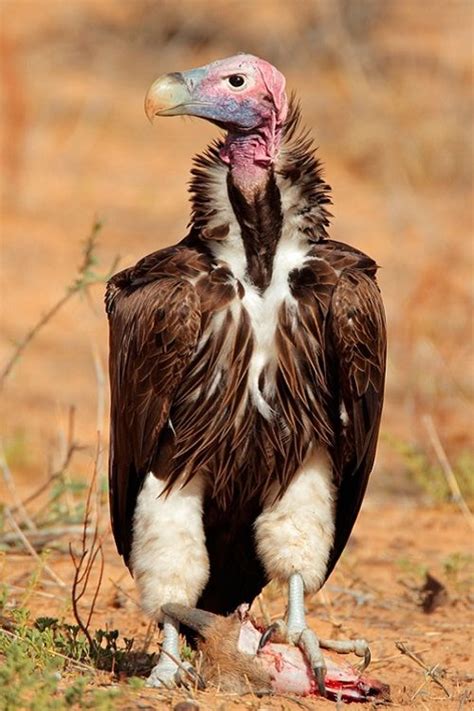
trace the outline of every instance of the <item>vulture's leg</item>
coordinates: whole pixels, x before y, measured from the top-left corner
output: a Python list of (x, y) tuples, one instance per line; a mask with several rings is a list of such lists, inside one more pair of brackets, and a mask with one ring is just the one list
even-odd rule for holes
[(159, 661), (153, 668), (147, 680), (147, 686), (156, 687), (171, 687), (176, 685), (191, 686), (201, 689), (205, 689), (205, 683), (202, 678), (189, 663), (181, 661), (179, 646), (179, 631), (180, 623), (172, 616), (165, 614), (163, 616), (163, 639)]
[(209, 564), (202, 518), (204, 479), (197, 474), (187, 485), (174, 487), (169, 493), (165, 492), (166, 482), (151, 473), (146, 478), (137, 499), (133, 523), (133, 538), (131, 556), (131, 565), (143, 610), (153, 619), (163, 623), (163, 649), (158, 662), (152, 672), (148, 683), (152, 686), (183, 684), (195, 685), (189, 665), (182, 664), (179, 651), (179, 621), (162, 612), (161, 607), (167, 603), (195, 604), (207, 581), (209, 574)]
[(342, 654), (353, 653), (364, 659), (360, 667), (360, 671), (364, 670), (370, 662), (371, 657), (369, 647), (366, 641), (362, 639), (350, 640), (334, 640), (318, 638), (315, 632), (306, 625), (304, 605), (304, 584), (302, 576), (298, 573), (294, 573), (290, 577), (288, 585), (288, 605), (287, 620), (275, 620), (262, 635), (258, 648), (258, 652), (272, 639), (283, 642), (297, 645), (303, 652), (315, 675), (321, 695), (326, 696), (325, 682), (326, 666), (321, 649), (326, 649)]
[(332, 466), (328, 452), (321, 448), (311, 451), (282, 496), (278, 499), (278, 487), (269, 493), (268, 502), (255, 523), (255, 535), (258, 553), (270, 578), (288, 582), (288, 612), (286, 621), (278, 620), (263, 634), (260, 649), (272, 636), (279, 641), (296, 644), (302, 649), (314, 671), (321, 693), (325, 692), (324, 681), (325, 665), (321, 647), (343, 652), (353, 651), (367, 661), (370, 657), (367, 645), (360, 640), (343, 642), (326, 640), (322, 643), (305, 622), (304, 594), (318, 592), (326, 578), (327, 566), (335, 535), (335, 505), (336, 493), (334, 488)]
[(305, 655), (315, 675), (321, 695), (326, 696), (324, 680), (326, 672), (326, 665), (320, 647), (320, 643), (317, 636), (306, 624), (304, 604), (304, 582), (300, 573), (293, 573), (290, 577), (288, 583), (288, 603), (287, 620), (277, 620), (263, 633), (259, 644), (259, 652), (271, 638), (275, 638), (279, 641), (299, 646)]
[(176, 660), (180, 660), (179, 641), (179, 624), (174, 618), (164, 615), (163, 620), (163, 635), (162, 650), (158, 662), (152, 670), (147, 681), (147, 685), (153, 687), (166, 686), (179, 682), (178, 675), (179, 667)]

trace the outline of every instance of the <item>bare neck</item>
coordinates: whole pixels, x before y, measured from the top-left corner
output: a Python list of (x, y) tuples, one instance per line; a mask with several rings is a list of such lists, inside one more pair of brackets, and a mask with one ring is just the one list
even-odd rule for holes
[(277, 127), (273, 115), (271, 120), (267, 121), (263, 126), (250, 133), (229, 132), (220, 153), (221, 158), (227, 163), (234, 183), (244, 195), (250, 198), (264, 187), (268, 180), (268, 176), (278, 153), (281, 142), (281, 128)]

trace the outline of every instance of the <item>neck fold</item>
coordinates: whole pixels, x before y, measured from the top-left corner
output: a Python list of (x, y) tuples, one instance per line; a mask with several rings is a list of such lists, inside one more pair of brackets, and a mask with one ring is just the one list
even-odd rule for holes
[(259, 159), (259, 156), (263, 153), (262, 138), (257, 134), (233, 134), (229, 133), (223, 146), (220, 153), (221, 158), (229, 165), (229, 169), (234, 183), (244, 194), (249, 194), (253, 193), (265, 184), (267, 177), (268, 171), (271, 161)]
[(280, 147), (282, 130), (273, 115), (267, 124), (251, 133), (240, 133), (231, 131), (227, 134), (225, 142), (220, 152), (221, 159), (228, 164), (234, 181), (245, 193), (252, 193), (258, 188), (263, 186), (267, 179), (268, 173), (277, 156)]

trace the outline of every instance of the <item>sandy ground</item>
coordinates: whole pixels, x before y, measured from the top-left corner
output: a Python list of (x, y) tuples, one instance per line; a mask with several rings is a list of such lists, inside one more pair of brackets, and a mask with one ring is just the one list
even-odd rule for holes
[[(365, 637), (370, 644), (373, 660), (369, 668), (370, 675), (390, 685), (392, 702), (396, 708), (436, 711), (471, 708), (473, 687), (471, 635), (473, 619), (471, 538), (468, 527), (462, 516), (449, 508), (419, 508), (409, 504), (402, 506), (375, 505), (368, 502), (363, 510), (348, 548), (322, 593), (307, 598), (308, 623), (323, 636), (336, 638)], [(47, 615), (72, 620), (69, 590), (73, 574), (72, 565), (66, 550), (67, 533), (48, 554), (47, 563), (66, 584), (66, 589), (59, 588), (44, 570), (32, 593), (27, 591), (29, 581), (37, 565), (30, 555), (11, 551), (3, 562), (2, 581), (10, 586), (12, 603), (22, 604), (26, 596), (33, 616)], [(135, 638), (134, 649), (140, 650), (146, 637), (149, 622), (139, 611), (133, 582), (108, 537), (104, 547), (106, 563), (104, 578), (91, 628), (119, 629), (122, 636)], [(257, 700), (252, 695), (238, 699), (211, 690), (194, 694), (202, 709), (296, 709), (300, 705), (290, 698)], [(164, 693), (153, 690), (143, 690), (133, 694), (127, 708), (140, 708), (142, 703), (149, 703), (153, 708), (168, 709), (187, 696), (186, 692)], [(446, 587), (431, 613), (422, 612), (420, 592), (427, 571)], [(401, 640), (431, 668), (436, 665), (450, 698), (412, 660), (402, 655), (394, 644)], [(284, 613), (284, 592), (272, 584), (263, 593), (264, 606), (272, 618)], [(329, 709), (331, 702), (306, 697), (302, 708)], [(117, 684), (117, 679), (109, 674), (97, 673), (96, 685)], [(157, 633), (148, 650), (157, 651)], [(255, 614), (261, 616), (261, 608), (255, 603)], [(65, 685), (69, 684), (72, 676), (66, 675)]]
[[(373, 673), (391, 685), (393, 702), (400, 708), (465, 710), (472, 705), (467, 696), (470, 658), (472, 534), (458, 508), (435, 504), (446, 495), (446, 485), (427, 422), (431, 423), (456, 475), (472, 482), (472, 246), (467, 238), (472, 232), (472, 4), (469, 0), (358, 2), (194, 0), (122, 3), (118, 0), (0, 0), (1, 154), (1, 315), (0, 368), (7, 363), (30, 328), (65, 294), (81, 261), (81, 244), (96, 217), (103, 221), (97, 252), (97, 273), (105, 274), (118, 254), (121, 267), (183, 236), (188, 218), (186, 184), (192, 155), (216, 135), (215, 129), (200, 121), (168, 120), (149, 127), (142, 110), (144, 92), (159, 73), (191, 67), (243, 50), (264, 56), (281, 67), (300, 99), (306, 124), (312, 129), (334, 196), (332, 236), (366, 251), (381, 263), (380, 282), (386, 306), (390, 337), (386, 403), (376, 467), (367, 500), (351, 542), (325, 593), (308, 601), (311, 624), (325, 634), (367, 636), (374, 652)], [(74, 438), (81, 446), (67, 470), (68, 482), (89, 479), (98, 429), (107, 440), (106, 329), (101, 283), (72, 300), (40, 330), (2, 384), (1, 436), (16, 495), (27, 498), (64, 461), (70, 408), (74, 406)], [(115, 627), (141, 644), (147, 624), (132, 601), (115, 608), (113, 580), (133, 596), (133, 585), (108, 539), (106, 546), (106, 574), (93, 625)], [(27, 602), (33, 613), (71, 616), (68, 591), (53, 587), (45, 572)], [(20, 604), (36, 563), (17, 548), (2, 557), (2, 579), (10, 585), (13, 598)], [(291, 700), (224, 699), (211, 693), (198, 697), (202, 708), (298, 708)], [(429, 615), (420, 610), (417, 593), (427, 569), (448, 589), (448, 598)], [(393, 645), (402, 639), (431, 666), (443, 667), (451, 700)], [(157, 692), (137, 692), (129, 707), (172, 708), (182, 693), (161, 701)], [(53, 549), (48, 564), (68, 585), (73, 574), (67, 554)], [(272, 588), (264, 597), (272, 616), (284, 611), (283, 593)], [(12, 492), (1, 480), (0, 502), (13, 505)], [(330, 708), (328, 702), (305, 701), (308, 708)], [(97, 683), (118, 683), (112, 676), (102, 674)]]

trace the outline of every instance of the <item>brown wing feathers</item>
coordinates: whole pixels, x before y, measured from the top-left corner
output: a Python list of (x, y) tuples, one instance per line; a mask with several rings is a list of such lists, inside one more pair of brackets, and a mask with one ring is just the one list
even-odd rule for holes
[(339, 393), (340, 403), (344, 405), (347, 416), (345, 424), (341, 422), (341, 412), (334, 413), (334, 420), (339, 419), (337, 443), (333, 456), (338, 483), (338, 497), (336, 513), (336, 537), (328, 568), (328, 576), (345, 546), (359, 511), (374, 461), (383, 402), (386, 355), (386, 338), (384, 310), (379, 290), (373, 278), (362, 269), (353, 269), (343, 272), (334, 291), (328, 322), (328, 336), (330, 352), (335, 364), (335, 392)]
[(144, 476), (149, 470), (158, 448), (162, 431), (168, 421), (172, 399), (196, 345), (200, 327), (200, 304), (194, 289), (189, 283), (170, 277), (141, 284), (140, 271), (126, 270), (115, 277), (109, 285), (107, 299), (110, 327), (111, 426), (110, 494), (113, 529), (119, 551), (128, 557), (131, 543), (131, 524), (136, 498)]

